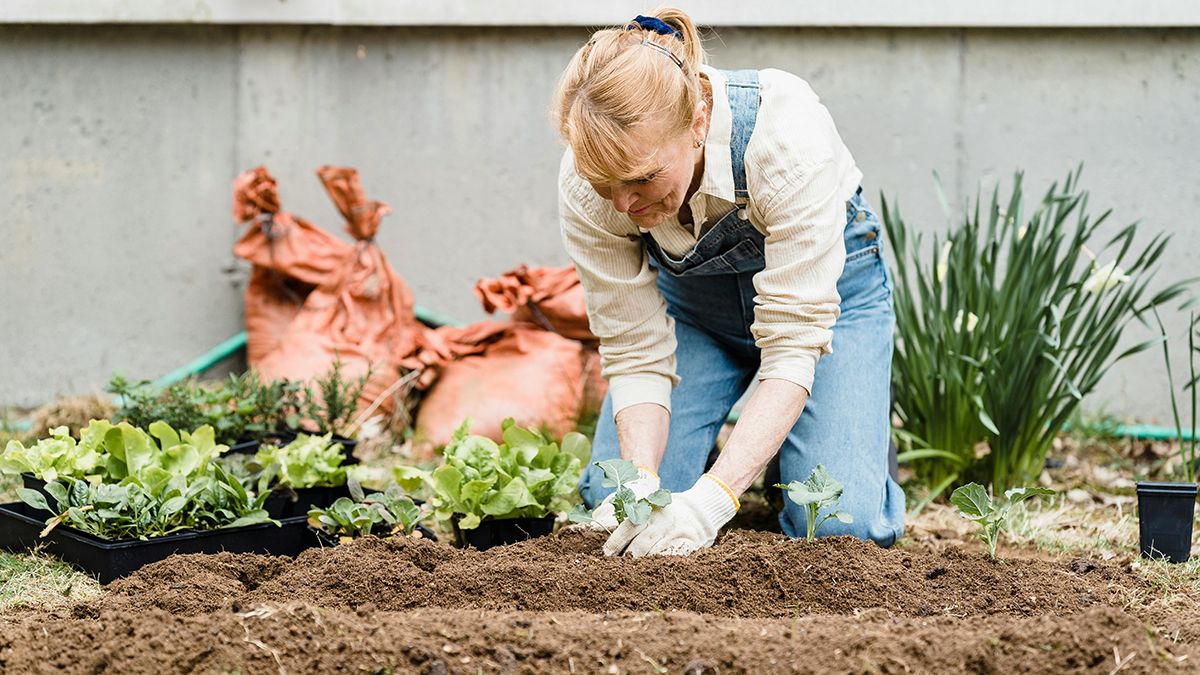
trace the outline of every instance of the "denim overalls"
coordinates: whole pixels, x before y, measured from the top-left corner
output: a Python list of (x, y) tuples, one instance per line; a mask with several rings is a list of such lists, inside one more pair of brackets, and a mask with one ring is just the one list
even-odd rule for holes
[[(890, 284), (884, 263), (879, 220), (859, 193), (847, 202), (845, 235), (846, 263), (838, 284), (841, 313), (832, 330), (832, 352), (818, 360), (812, 391), (803, 412), (779, 450), (781, 482), (805, 479), (816, 464), (824, 464), (829, 473), (845, 485), (840, 508), (854, 516), (852, 525), (831, 518), (820, 528), (820, 535), (848, 534), (889, 546), (902, 534), (905, 508), (904, 493), (889, 476), (890, 382), (894, 319)], [(657, 284), (675, 321), (676, 371), (681, 380), (671, 393), (672, 410), (667, 445), (659, 471), (663, 487), (675, 492), (689, 489), (704, 472), (707, 456), (728, 413), (754, 379), (761, 359), (750, 328), (754, 320), (754, 275), (765, 268), (764, 237), (744, 215), (749, 198), (743, 157), (754, 127), (759, 101), (758, 71), (751, 70), (725, 72), (733, 121), (730, 148), (737, 207), (720, 219), (681, 260), (672, 259), (649, 234), (643, 235), (646, 251), (657, 274)], [(593, 462), (620, 457), (610, 395), (604, 401), (593, 444)], [(802, 537), (806, 529), (805, 510), (787, 498), (779, 520), (784, 534)], [(586, 502), (593, 506), (612, 490), (602, 486), (602, 474), (590, 464), (579, 489)]]

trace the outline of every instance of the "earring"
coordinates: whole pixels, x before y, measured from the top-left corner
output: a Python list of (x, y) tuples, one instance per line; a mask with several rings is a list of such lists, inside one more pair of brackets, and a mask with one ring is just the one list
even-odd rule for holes
[(704, 143), (703, 139), (696, 139), (694, 142), (694, 147), (697, 148), (703, 147)]

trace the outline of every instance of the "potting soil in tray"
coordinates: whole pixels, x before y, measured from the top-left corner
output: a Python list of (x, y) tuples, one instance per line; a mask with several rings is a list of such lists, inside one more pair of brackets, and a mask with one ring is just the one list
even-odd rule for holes
[(271, 523), (203, 531), (184, 532), (145, 540), (106, 540), (64, 525), (59, 525), (45, 537), (39, 536), (51, 514), (33, 508), (21, 502), (0, 505), (0, 548), (15, 552), (27, 550), (44, 543), (45, 550), (99, 578), (100, 583), (107, 583), (174, 554), (231, 552), (295, 556), (305, 549), (320, 544), (307, 526), (305, 517), (281, 519), (279, 526)]

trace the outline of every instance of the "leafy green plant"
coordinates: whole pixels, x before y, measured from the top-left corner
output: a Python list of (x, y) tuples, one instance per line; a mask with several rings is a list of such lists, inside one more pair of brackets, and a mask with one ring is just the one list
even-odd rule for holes
[(119, 374), (114, 374), (106, 389), (119, 397), (120, 407), (113, 418), (118, 421), (125, 421), (136, 427), (146, 429), (154, 421), (162, 421), (177, 429), (195, 429), (212, 422), (214, 415), (212, 410), (219, 407), (217, 394), (191, 381), (183, 381), (161, 389), (146, 380), (132, 382)]
[(118, 374), (110, 379), (107, 390), (118, 395), (121, 405), (114, 418), (144, 429), (156, 421), (163, 421), (178, 429), (194, 429), (206, 424), (213, 427), (220, 442), (230, 444), (248, 440), (260, 440), (278, 432), (310, 427), (322, 434), (344, 431), (354, 413), (370, 374), (348, 381), (343, 375), (341, 362), (336, 360), (330, 370), (309, 385), (287, 380), (265, 381), (252, 369), (221, 382), (207, 385), (190, 380), (159, 388), (148, 381), (132, 382)]
[(776, 484), (775, 487), (785, 490), (792, 501), (806, 509), (806, 540), (813, 541), (820, 526), (826, 521), (832, 518), (848, 524), (854, 521), (849, 513), (837, 511), (820, 516), (821, 509), (838, 505), (843, 491), (843, 485), (831, 476), (822, 465), (818, 464), (804, 481), (793, 481), (788, 484)]
[(330, 535), (345, 539), (377, 533), (382, 529), (393, 535), (410, 535), (426, 514), (398, 485), (392, 484), (382, 493), (365, 494), (357, 481), (351, 479), (348, 484), (351, 492), (351, 498), (342, 497), (326, 508), (313, 508), (308, 512), (310, 525)]
[(45, 488), (55, 503), (50, 504), (40, 492), (23, 488), (18, 491), (22, 501), (34, 508), (53, 513), (42, 533), (42, 537), (63, 523), (102, 538), (115, 540), (161, 536), (184, 530), (205, 530), (272, 522), (263, 506), (268, 493), (256, 494), (247, 492), (239, 482), (213, 464), (211, 472), (175, 476), (166, 482), (147, 485), (132, 479), (117, 483), (95, 483), (73, 478), (47, 483)]
[(224, 442), (233, 443), (245, 440), (258, 440), (277, 432), (299, 428), (306, 408), (302, 383), (285, 380), (262, 381), (256, 370), (251, 369), (239, 375), (232, 373), (216, 393), (217, 409), (210, 412), (211, 422)]
[(319, 436), (300, 433), (293, 442), (281, 446), (270, 444), (261, 446), (255, 456), (255, 462), (265, 469), (267, 476), (277, 477), (279, 484), (295, 489), (308, 488), (318, 486), (338, 486), (346, 483), (345, 453), (341, 444), (333, 441), (331, 433)]
[(1040, 487), (1021, 487), (1008, 489), (1002, 498), (992, 499), (984, 488), (977, 483), (970, 483), (956, 489), (952, 494), (950, 500), (962, 516), (978, 523), (982, 527), (979, 536), (987, 547), (989, 556), (994, 560), (1000, 532), (1007, 526), (1009, 515), (1015, 505), (1033, 497), (1054, 494), (1054, 490)]
[[(646, 523), (653, 510), (664, 507), (671, 503), (671, 492), (660, 488), (640, 499), (627, 484), (639, 477), (638, 469), (632, 461), (615, 459), (594, 463), (604, 474), (602, 486), (614, 488), (613, 499), (614, 514), (618, 524), (628, 520), (638, 525)], [(580, 503), (571, 512), (568, 517), (572, 522), (581, 523), (595, 522), (592, 513)]]
[(124, 422), (116, 425), (97, 419), (85, 428), (75, 449), (96, 454), (86, 480), (66, 475), (46, 483), (45, 489), (55, 503), (51, 504), (38, 491), (23, 489), (18, 494), (30, 506), (51, 512), (46, 534), (61, 522), (106, 539), (145, 538), (190, 529), (204, 530), (266, 522), (270, 519), (263, 507), (268, 492), (252, 492), (221, 468), (215, 460), (228, 447), (215, 442), (213, 428), (206, 425), (192, 432), (178, 432), (162, 421), (152, 423), (148, 432)]
[(54, 481), (60, 477), (81, 477), (101, 469), (102, 459), (99, 451), (104, 434), (97, 431), (81, 433), (82, 441), (77, 443), (69, 434), (67, 427), (59, 427), (51, 430), (51, 438), (41, 439), (26, 447), (20, 441), (10, 440), (0, 458), (0, 474), (8, 475), (31, 474), (44, 481)]
[(1195, 482), (1197, 469), (1196, 463), (1197, 427), (1197, 387), (1200, 382), (1196, 369), (1196, 356), (1197, 352), (1196, 337), (1200, 328), (1200, 322), (1194, 313), (1189, 315), (1188, 338), (1189, 381), (1184, 385), (1184, 390), (1190, 390), (1190, 398), (1191, 424), (1190, 433), (1186, 438), (1180, 416), (1175, 383), (1170, 356), (1168, 335), (1156, 308), (1154, 315), (1162, 335), (1163, 353), (1167, 376), (1171, 405), (1177, 438), (1180, 448), (1184, 477), (1187, 482)]
[(1088, 249), (1109, 213), (1094, 217), (1087, 211), (1087, 193), (1079, 190), (1077, 171), (1061, 185), (1053, 184), (1029, 214), (1019, 172), (1015, 177), (1011, 195), (1003, 204), (996, 190), (986, 210), (978, 199), (961, 224), (931, 243), (932, 257), (925, 259), (897, 210), (884, 199), (881, 209), (886, 230), (895, 248), (897, 338), (893, 367), (902, 461), (910, 463), (917, 477), (930, 486), (930, 499), (952, 486), (972, 481), (991, 484), (996, 491), (1037, 478), (1055, 436), (1112, 365), (1157, 343), (1155, 338), (1118, 352), (1127, 325), (1181, 294), (1188, 282), (1176, 283), (1153, 295), (1148, 291), (1169, 238), (1156, 234), (1144, 248), (1135, 247), (1136, 223), (1123, 228), (1094, 254)]
[(304, 395), (305, 401), (304, 416), (316, 424), (319, 433), (341, 433), (347, 429), (356, 410), (360, 399), (371, 374), (371, 370), (355, 380), (347, 380), (343, 377), (341, 360), (337, 358), (328, 373), (316, 379), (316, 396), (311, 388), (305, 386)]
[(575, 497), (583, 461), (590, 455), (590, 444), (584, 436), (573, 432), (564, 437), (561, 448), (538, 430), (520, 428), (510, 418), (502, 423), (502, 444), (488, 438), (469, 434), (469, 420), (460, 426), (443, 452), (444, 463), (431, 472), (407, 465), (393, 469), (398, 483), (411, 492), (423, 486), (428, 493), (436, 518), (442, 521), (455, 521), (461, 530), (475, 529), (484, 518), (502, 519), (524, 517), (541, 517), (552, 512), (567, 511)]

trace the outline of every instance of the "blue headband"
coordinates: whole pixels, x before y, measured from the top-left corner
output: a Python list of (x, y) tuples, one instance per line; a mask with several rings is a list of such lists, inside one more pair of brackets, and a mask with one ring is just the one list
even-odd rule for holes
[[(677, 39), (682, 41), (683, 37), (680, 32), (665, 22), (657, 18), (638, 15), (628, 23), (635, 24), (643, 29), (648, 30), (664, 35), (672, 35)], [(632, 30), (634, 26), (630, 25), (626, 30)]]

